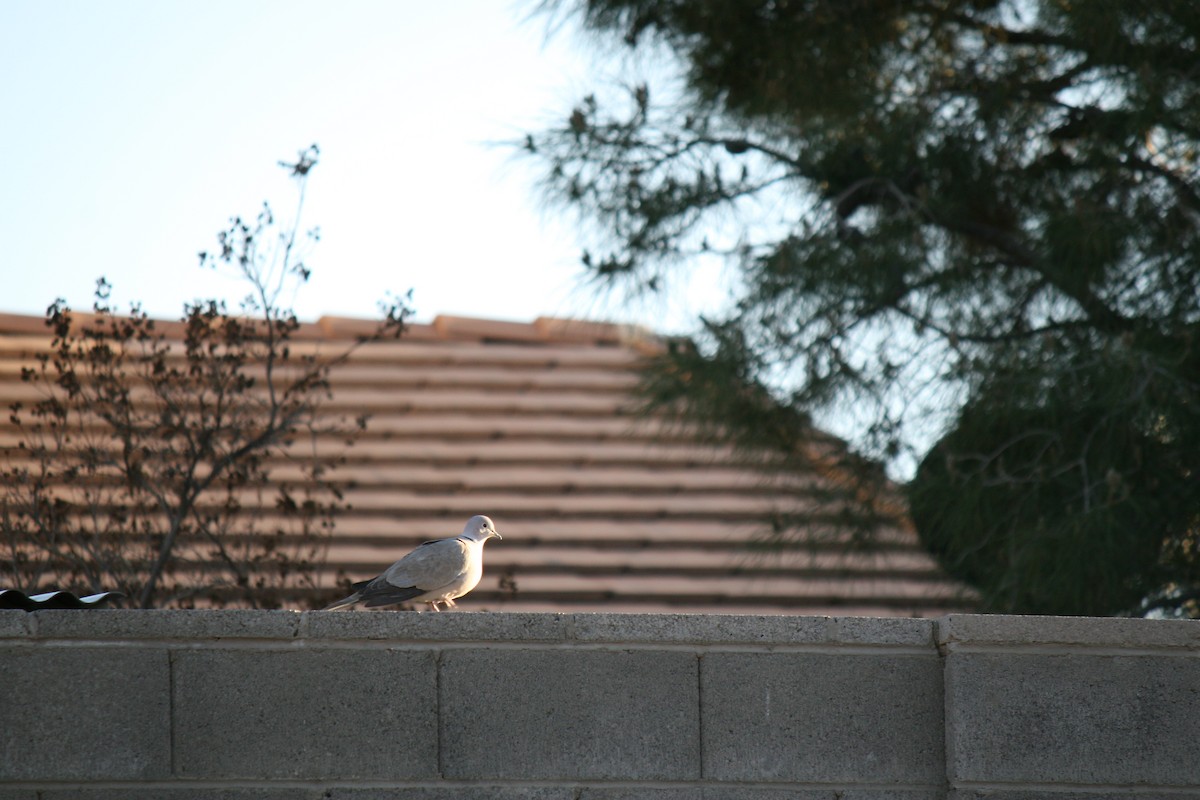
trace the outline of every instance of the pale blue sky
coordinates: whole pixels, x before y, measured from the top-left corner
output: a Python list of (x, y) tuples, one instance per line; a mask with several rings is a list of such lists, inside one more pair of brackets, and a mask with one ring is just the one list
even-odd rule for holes
[(233, 214), (253, 215), (264, 198), (279, 212), (290, 212), (295, 192), (277, 161), (316, 141), (323, 155), (311, 178), (304, 222), (320, 226), (323, 239), (309, 260), (315, 275), (292, 304), (304, 319), (330, 314), (371, 316), (384, 293), (414, 289), (419, 319), (442, 313), (525, 320), (541, 315), (584, 316), (679, 328), (696, 308), (679, 299), (669, 308), (600, 303), (579, 282), (579, 242), (566, 217), (540, 212), (528, 168), (491, 142), (515, 139), (562, 114), (598, 80), (595, 61), (569, 29), (548, 38), (544, 19), (527, 19), (531, 3), (478, 0), (439, 3), (392, 0), (0, 0), (0, 150), (8, 161), (0, 177), (0, 311), (40, 314), (57, 295), (87, 309), (96, 276), (107, 275), (120, 305), (139, 299), (153, 315), (175, 318), (187, 299), (215, 296), (236, 301), (242, 285), (199, 270), (196, 258)]

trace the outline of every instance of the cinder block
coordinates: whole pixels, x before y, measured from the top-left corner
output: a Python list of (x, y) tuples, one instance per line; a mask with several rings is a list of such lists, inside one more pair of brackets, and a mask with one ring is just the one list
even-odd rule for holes
[(83, 649), (31, 647), (0, 648), (0, 780), (119, 780), (164, 778), (170, 773), (170, 692), (168, 656), (164, 649), (94, 647)]
[(959, 781), (1137, 785), (1144, 784), (1200, 788), (1200, 760), (1196, 756), (1196, 742), (1200, 740), (1200, 658), (1120, 655), (989, 652), (985, 653), (951, 653), (946, 660), (948, 774), (952, 785)]
[(727, 781), (770, 781), (940, 784), (943, 778), (942, 678), (940, 660), (935, 656), (867, 653), (827, 654), (805, 653), (716, 653), (704, 654), (701, 665), (701, 695), (703, 711), (704, 774), (707, 779)]
[(441, 787), (428, 786), (395, 788), (333, 788), (323, 795), (323, 800), (579, 800), (578, 794), (572, 787), (562, 786), (465, 786), (461, 784), (454, 784)]
[(240, 649), (180, 650), (173, 654), (175, 770), (178, 776), (189, 778), (395, 779), (437, 776), (437, 706), (435, 660), (433, 652), (376, 649), (268, 650)]
[(36, 636), (40, 639), (132, 640), (160, 639), (216, 642), (225, 639), (275, 639), (292, 640), (297, 636), (301, 613), (291, 611), (245, 610), (190, 610), (97, 609), (93, 610), (52, 610), (33, 612)]
[(703, 789), (699, 796), (699, 800), (840, 800), (835, 789), (793, 789), (778, 787), (758, 787), (746, 785), (734, 785), (732, 786), (710, 786)]
[(830, 619), (829, 639), (835, 643), (891, 647), (905, 647), (928, 648), (932, 656), (935, 648), (935, 620), (915, 618), (887, 618), (839, 617)]
[(793, 789), (777, 787), (763, 788), (765, 787), (741, 786), (726, 786), (706, 787), (701, 790), (698, 800), (841, 800), (839, 792), (833, 789)]
[(656, 787), (643, 784), (635, 787), (583, 787), (579, 792), (576, 800), (703, 800), (703, 788), (699, 786), (687, 787)]
[(579, 641), (620, 643), (684, 643), (712, 646), (739, 644), (772, 646), (787, 645), (859, 645), (934, 648), (934, 621), (925, 619), (884, 619), (770, 615), (759, 616), (743, 615), (575, 613), (574, 636)]
[(696, 656), (683, 652), (534, 649), (468, 649), (443, 652), (440, 683), (443, 777), (460, 779), (595, 780), (685, 780), (699, 778), (699, 724)]
[(576, 800), (945, 800), (942, 791), (927, 789), (923, 790), (849, 789), (840, 786), (825, 788), (798, 788), (778, 786), (764, 787), (745, 785), (695, 785), (684, 787), (655, 787), (644, 785), (633, 787), (583, 787)]
[(101, 788), (73, 787), (69, 789), (42, 790), (38, 800), (325, 800), (326, 794), (321, 789), (299, 789), (294, 787), (278, 788), (199, 788), (182, 786), (167, 788)]
[(938, 789), (912, 789), (846, 788), (842, 786), (818, 789), (799, 789), (772, 787), (768, 788), (749, 786), (717, 786), (704, 788), (700, 795), (701, 800), (945, 800), (944, 793)]
[(828, 617), (668, 614), (576, 613), (574, 617), (574, 636), (578, 641), (616, 643), (651, 643), (725, 644), (738, 643), (827, 643)]
[(392, 611), (376, 611), (306, 612), (302, 615), (301, 636), (313, 640), (384, 640), (400, 642), (539, 641), (562, 641), (570, 638), (572, 615), (555, 613), (502, 613), (458, 611), (448, 613)]
[(37, 791), (32, 789), (25, 790), (15, 789), (8, 789), (0, 788), (0, 800), (40, 800), (39, 796)]
[(1125, 787), (1113, 787), (1089, 790), (1085, 792), (1027, 789), (986, 789), (952, 790), (947, 795), (947, 800), (1195, 800), (1200, 794), (1189, 792), (1185, 793), (1173, 792), (1165, 794), (1151, 790), (1131, 791)]
[(1162, 650), (1166, 653), (1193, 651), (1200, 655), (1200, 627), (1194, 620), (1156, 620), (1119, 618), (990, 615), (949, 615), (937, 620), (937, 635), (939, 643), (951, 649), (1039, 645), (1095, 646)]
[(0, 639), (22, 639), (29, 638), (32, 634), (31, 621), (29, 613), (22, 610), (15, 610), (5, 609), (0, 611)]

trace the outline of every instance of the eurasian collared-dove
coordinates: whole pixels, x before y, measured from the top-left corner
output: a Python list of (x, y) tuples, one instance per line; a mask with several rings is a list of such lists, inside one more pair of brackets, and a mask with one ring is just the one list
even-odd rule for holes
[(490, 538), (501, 538), (489, 516), (476, 515), (468, 521), (462, 534), (457, 537), (425, 542), (373, 579), (353, 584), (354, 593), (322, 610), (341, 610), (360, 603), (369, 608), (393, 605), (407, 601), (426, 602), (437, 612), (439, 602), (455, 608), (454, 599), (465, 595), (478, 584), (482, 576), (484, 543)]

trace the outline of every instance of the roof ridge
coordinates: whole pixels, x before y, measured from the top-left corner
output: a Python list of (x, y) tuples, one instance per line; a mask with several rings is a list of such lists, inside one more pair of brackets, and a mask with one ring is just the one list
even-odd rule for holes
[[(416, 322), (408, 324), (403, 338), (420, 341), (445, 340), (558, 344), (621, 345), (646, 353), (661, 351), (664, 338), (644, 326), (603, 321), (558, 317), (540, 316), (529, 322), (440, 314), (427, 323)], [(379, 320), (337, 315), (323, 315), (314, 321), (303, 322), (296, 334), (296, 339), (349, 339), (374, 333)], [(13, 312), (0, 312), (0, 334), (49, 334), (43, 316)], [(168, 336), (181, 334), (180, 321), (154, 317), (155, 326)], [(73, 311), (73, 316), (82, 323), (93, 321), (97, 316), (91, 311)]]

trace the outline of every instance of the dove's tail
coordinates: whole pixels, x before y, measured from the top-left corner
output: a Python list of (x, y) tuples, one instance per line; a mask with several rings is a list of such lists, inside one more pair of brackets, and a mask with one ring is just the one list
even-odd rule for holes
[(347, 597), (333, 603), (320, 610), (327, 611), (332, 611), (343, 610), (351, 607), (360, 601), (361, 597), (361, 592), (355, 592)]

